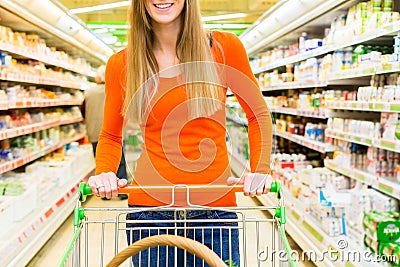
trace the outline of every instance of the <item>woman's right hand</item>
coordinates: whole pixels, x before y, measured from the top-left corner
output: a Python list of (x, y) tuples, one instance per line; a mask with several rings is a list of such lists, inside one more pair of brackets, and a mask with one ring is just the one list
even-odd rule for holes
[(110, 199), (118, 196), (118, 188), (122, 188), (126, 186), (127, 184), (127, 180), (125, 179), (119, 179), (113, 172), (109, 172), (107, 173), (102, 173), (98, 175), (92, 176), (88, 179), (88, 183), (91, 189), (93, 194), (97, 196), (102, 198), (106, 198)]

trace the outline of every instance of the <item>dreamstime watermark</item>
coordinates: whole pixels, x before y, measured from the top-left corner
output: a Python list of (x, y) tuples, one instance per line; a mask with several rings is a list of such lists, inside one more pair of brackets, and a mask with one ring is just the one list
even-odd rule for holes
[(316, 263), (321, 262), (329, 261), (334, 262), (338, 262), (369, 263), (373, 263), (396, 262), (398, 258), (394, 255), (389, 256), (387, 255), (378, 255), (370, 251), (364, 250), (356, 250), (348, 249), (348, 242), (342, 239), (338, 241), (337, 246), (339, 250), (331, 249), (327, 249), (322, 251), (308, 250), (304, 250), (300, 252), (296, 250), (292, 250), (289, 254), (283, 249), (279, 250), (275, 250), (271, 249), (267, 246), (262, 250), (258, 250), (258, 260), (261, 262), (273, 261), (284, 262), (288, 262), (290, 259), (295, 262), (306, 261), (310, 260)]

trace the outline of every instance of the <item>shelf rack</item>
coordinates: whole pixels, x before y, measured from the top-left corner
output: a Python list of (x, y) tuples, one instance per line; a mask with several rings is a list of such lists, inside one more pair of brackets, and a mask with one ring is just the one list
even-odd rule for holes
[(343, 41), (343, 42), (322, 47), (309, 51), (286, 58), (275, 62), (266, 66), (257, 68), (253, 68), (253, 73), (256, 74), (268, 71), (291, 64), (305, 60), (310, 58), (315, 57), (321, 56), (331, 52), (362, 43), (379, 38), (385, 36), (393, 36), (397, 34), (400, 30), (400, 20), (391, 24), (387, 25), (372, 32), (369, 32), (351, 39)]
[(77, 174), (75, 180), (71, 181), (62, 187), (56, 188), (49, 194), (48, 199), (52, 200), (41, 204), (24, 219), (13, 224), (10, 228), (8, 234), (0, 242), (0, 266), (25, 266), (47, 241), (52, 235), (72, 212), (77, 200), (77, 191), (80, 182), (88, 179), (94, 170), (94, 166), (88, 166), (87, 172), (83, 174)]
[(308, 139), (303, 136), (287, 133), (289, 132), (285, 132), (277, 130), (274, 133), (274, 135), (279, 136), (286, 139), (299, 144), (306, 147), (317, 151), (321, 153), (335, 152), (334, 151), (334, 147), (328, 144), (311, 140)]

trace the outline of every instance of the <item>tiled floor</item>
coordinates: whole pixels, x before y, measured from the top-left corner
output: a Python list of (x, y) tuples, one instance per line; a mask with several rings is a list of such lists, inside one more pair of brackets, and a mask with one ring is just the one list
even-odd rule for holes
[[(100, 258), (103, 252), (105, 261), (107, 261), (113, 256), (114, 248), (114, 235), (115, 223), (110, 223), (100, 224), (107, 218), (115, 218), (112, 214), (112, 210), (99, 212), (88, 212), (88, 218), (93, 221), (90, 225), (88, 238), (89, 242), (89, 262), (88, 266), (102, 266), (100, 263)], [(28, 265), (28, 267), (49, 267), (56, 266), (63, 255), (69, 241), (72, 237), (73, 233), (72, 215), (59, 229), (36, 256)], [(86, 207), (107, 207), (111, 208), (120, 207), (126, 207), (127, 203), (118, 199), (106, 201), (93, 197), (87, 202)], [(250, 233), (256, 233), (255, 228), (249, 225), (247, 239), (247, 251), (252, 252), (256, 251), (256, 242), (250, 237)], [(258, 234), (260, 237), (260, 244), (268, 244), (271, 240), (270, 236), (272, 230), (262, 228)], [(239, 194), (238, 201), (240, 206), (249, 206), (254, 204), (253, 199), (244, 197)], [(122, 247), (126, 246), (125, 234), (121, 231), (118, 244)], [(257, 216), (257, 218), (270, 216), (258, 211), (246, 215)], [(310, 267), (315, 265), (309, 262), (298, 263), (298, 266), (305, 266)], [(248, 266), (257, 266), (255, 256)], [(291, 240), (291, 245), (292, 249), (300, 249)], [(120, 266), (129, 266), (128, 261)], [(262, 266), (272, 266), (271, 263)], [(101, 239), (105, 240), (104, 244), (101, 243)], [(104, 236), (102, 239), (102, 232), (104, 232)], [(104, 247), (103, 251), (99, 248)], [(104, 226), (104, 231), (101, 230)]]

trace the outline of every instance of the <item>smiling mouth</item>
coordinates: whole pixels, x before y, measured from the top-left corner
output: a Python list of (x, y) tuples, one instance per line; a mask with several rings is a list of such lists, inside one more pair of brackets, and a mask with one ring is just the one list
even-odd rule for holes
[(166, 9), (172, 6), (174, 4), (172, 3), (169, 3), (165, 4), (154, 4), (154, 6), (160, 9)]

